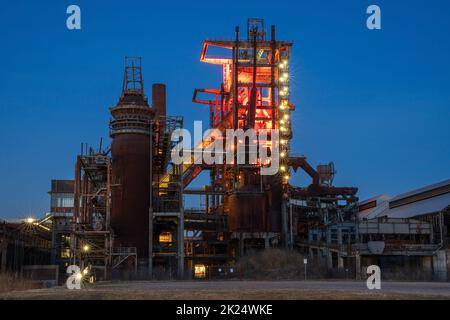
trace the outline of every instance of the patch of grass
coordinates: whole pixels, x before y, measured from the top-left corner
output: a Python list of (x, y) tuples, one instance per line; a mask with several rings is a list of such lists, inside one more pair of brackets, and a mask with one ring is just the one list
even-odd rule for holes
[[(304, 278), (304, 256), (298, 252), (279, 249), (267, 249), (263, 251), (251, 252), (238, 261), (237, 266), (239, 273), (243, 279), (264, 280), (292, 280), (296, 279), (300, 280)], [(324, 278), (327, 272), (325, 267), (317, 265), (310, 261), (307, 266), (308, 278)]]
[(0, 293), (5, 293), (15, 291), (20, 291), (38, 288), (41, 286), (34, 281), (21, 277), (17, 274), (13, 273), (0, 273)]

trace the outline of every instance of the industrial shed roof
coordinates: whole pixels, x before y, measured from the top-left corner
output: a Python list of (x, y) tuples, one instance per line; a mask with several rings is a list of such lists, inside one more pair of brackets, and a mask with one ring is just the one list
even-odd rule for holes
[[(450, 193), (446, 193), (438, 196), (411, 203), (401, 206), (390, 209), (386, 212), (387, 216), (391, 218), (408, 218), (430, 214), (439, 212), (450, 206)], [(384, 213), (381, 214), (384, 215)]]
[(380, 194), (382, 195), (375, 196), (373, 197), (360, 202), (359, 203), (360, 206), (376, 201), (377, 203), (377, 204), (382, 202), (388, 200), (392, 199), (392, 197), (386, 194)]
[(403, 219), (416, 217), (436, 213), (450, 207), (450, 193), (446, 187), (450, 185), (450, 180), (445, 180), (445, 181), (431, 185), (409, 192), (397, 196), (391, 199), (381, 196), (370, 199), (360, 203), (359, 205), (366, 204), (371, 201), (376, 201), (376, 206), (359, 212), (359, 218), (369, 220), (381, 217), (396, 218), (403, 218)]
[[(372, 219), (372, 218), (377, 216), (380, 212), (384, 211), (388, 206), (388, 201), (392, 198), (389, 196), (384, 194), (379, 196), (373, 197), (360, 203), (360, 208), (363, 206), (370, 206), (369, 208), (360, 211), (359, 214), (359, 218), (362, 219)], [(373, 206), (370, 205), (373, 203)]]
[(441, 182), (430, 185), (401, 194), (396, 196), (390, 200), (391, 202), (399, 200), (403, 198), (411, 197), (411, 196), (429, 191), (436, 189), (437, 189), (450, 185), (450, 179)]
[(388, 201), (384, 201), (380, 203), (377, 203), (377, 206), (373, 208), (362, 211), (359, 214), (359, 218), (363, 220), (365, 219), (370, 220), (370, 219), (374, 219), (381, 216), (385, 216), (386, 211), (389, 209), (389, 203)]

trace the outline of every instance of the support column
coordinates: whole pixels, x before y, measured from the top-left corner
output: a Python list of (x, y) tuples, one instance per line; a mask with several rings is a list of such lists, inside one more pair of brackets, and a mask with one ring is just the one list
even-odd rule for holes
[(239, 240), (239, 256), (240, 258), (244, 256), (245, 252), (245, 237), (241, 234), (240, 233)]
[(344, 267), (344, 260), (339, 251), (338, 256), (338, 269), (343, 269)]
[(178, 224), (178, 242), (177, 240), (178, 246), (177, 250), (178, 264), (178, 278), (183, 280), (184, 276), (184, 215), (182, 207), (179, 215)]
[(332, 262), (332, 253), (330, 249), (331, 239), (331, 231), (329, 227), (327, 225), (326, 230), (326, 258), (327, 268), (330, 269), (331, 269), (333, 265)]
[(327, 250), (327, 268), (332, 269), (333, 265), (332, 260), (333, 262), (332, 256), (332, 252), (328, 247)]
[(281, 238), (283, 247), (287, 249), (289, 247), (289, 243), (288, 238), (289, 237), (288, 232), (288, 220), (287, 203), (285, 199), (283, 199), (282, 202), (281, 218), (282, 228), (282, 234)]
[(265, 249), (271, 248), (270, 247), (270, 238), (271, 237), (267, 236), (264, 238), (265, 244)]
[(326, 232), (326, 241), (328, 247), (331, 243), (331, 231), (329, 227), (327, 225)]
[(361, 278), (361, 256), (358, 254), (356, 254), (355, 257), (355, 268), (356, 280), (360, 280)]
[[(151, 207), (149, 210), (149, 243), (148, 262), (148, 274), (151, 279), (153, 278), (153, 210)], [(136, 263), (137, 265), (137, 260)]]
[(7, 252), (8, 242), (7, 244), (6, 240), (3, 240), (0, 246), (1, 257), (0, 266), (0, 271), (4, 272), (6, 271), (7, 259)]
[(294, 242), (293, 225), (293, 207), (291, 203), (289, 203), (289, 248), (292, 250), (294, 246)]
[(434, 271), (433, 269), (434, 277), (435, 279), (441, 281), (447, 281), (447, 259), (446, 250), (438, 250), (434, 256), (433, 257), (433, 261)]
[(311, 244), (313, 241), (313, 233), (316, 231), (314, 230), (309, 229), (308, 236), (308, 240)]
[[(56, 252), (58, 245), (57, 247), (56, 240), (56, 226), (57, 224), (55, 218), (53, 218), (52, 228), (51, 243), (51, 264), (56, 264)], [(61, 252), (61, 248), (59, 248), (59, 252)]]
[(337, 237), (338, 245), (342, 245), (343, 244), (342, 239), (342, 230), (341, 225), (337, 225)]
[(428, 276), (432, 277), (433, 270), (432, 263), (432, 257), (430, 256), (425, 256), (421, 258), (421, 260), (422, 270), (427, 274), (427, 278)]
[[(152, 161), (153, 157), (153, 137), (154, 135), (153, 130), (153, 126), (154, 122), (152, 120), (150, 123), (150, 162), (149, 166), (150, 168), (150, 172), (149, 176), (150, 182), (149, 217), (149, 236), (148, 243), (149, 241), (148, 254), (148, 275), (152, 280), (153, 276), (153, 205), (154, 207), (153, 200), (153, 165)], [(137, 258), (136, 263), (137, 265)]]
[(344, 269), (344, 263), (343, 259), (341, 255), (342, 249), (342, 243), (343, 245), (342, 238), (342, 227), (341, 225), (337, 225), (337, 234), (338, 250), (339, 250), (337, 255), (338, 259), (338, 269)]
[[(179, 183), (178, 181), (179, 189), (179, 207), (178, 230), (178, 242), (177, 240), (178, 246), (177, 254), (178, 260), (178, 265), (177, 269), (178, 273), (178, 278), (183, 280), (184, 276), (184, 216), (183, 197), (183, 193), (184, 187), (182, 179), (183, 165), (179, 165), (178, 168)], [(206, 212), (208, 212), (208, 208), (209, 204), (207, 200), (207, 204)], [(207, 193), (206, 197), (208, 200), (209, 195)]]

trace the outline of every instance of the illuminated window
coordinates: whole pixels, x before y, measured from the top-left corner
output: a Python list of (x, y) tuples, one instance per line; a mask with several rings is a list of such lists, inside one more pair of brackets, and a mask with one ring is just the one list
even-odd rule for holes
[(172, 241), (172, 233), (168, 232), (162, 232), (159, 236), (159, 242), (162, 243), (171, 243)]
[(206, 276), (206, 266), (202, 264), (196, 264), (194, 267), (194, 272), (195, 278), (205, 278)]
[(61, 250), (61, 258), (70, 258), (71, 254), (70, 256), (70, 249), (66, 248), (65, 248)]

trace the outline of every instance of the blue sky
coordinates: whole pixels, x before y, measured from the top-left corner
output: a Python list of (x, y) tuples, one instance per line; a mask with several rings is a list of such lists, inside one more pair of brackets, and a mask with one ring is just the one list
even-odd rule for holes
[[(421, 186), (450, 178), (450, 25), (448, 1), (363, 1), (232, 1), (208, 2), (180, 1), (64, 1), (42, 2), (18, 0), (4, 3), (0, 6), (0, 147), (0, 217), (6, 218), (42, 215), (49, 207), (48, 193), (51, 178), (73, 178), (75, 156), (79, 152), (81, 141), (97, 145), (101, 136), (108, 139), (109, 107), (115, 104), (120, 94), (124, 55), (139, 55), (143, 57), (145, 88), (149, 96), (152, 82), (166, 82), (168, 89), (168, 114), (185, 116), (186, 127), (191, 128), (194, 120), (208, 120), (205, 107), (191, 103), (193, 88), (218, 87), (220, 83), (220, 68), (198, 62), (203, 38), (231, 38), (236, 24), (244, 28), (248, 17), (265, 17), (266, 25), (277, 24), (278, 39), (294, 40), (292, 66), (292, 98), (297, 107), (293, 117), (294, 130), (293, 153), (306, 155), (313, 165), (334, 161), (338, 171), (335, 184), (359, 187), (361, 199), (382, 193), (397, 194)], [(382, 31), (370, 31), (365, 27), (366, 9), (369, 4), (378, 4), (382, 11)], [(80, 5), (82, 13), (82, 31), (70, 31), (65, 27), (66, 9), (71, 4)], [(296, 174), (292, 184), (308, 184), (309, 180), (303, 175)]]

